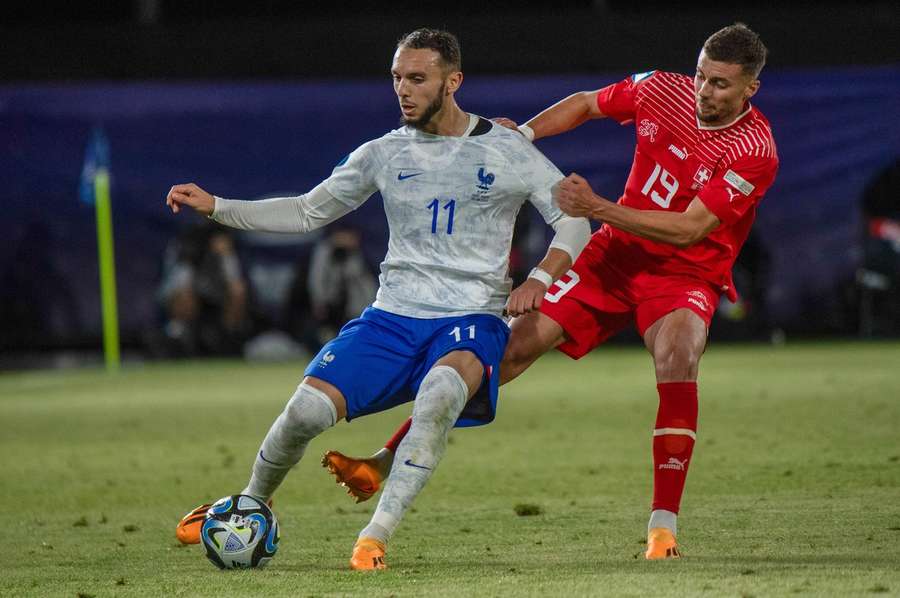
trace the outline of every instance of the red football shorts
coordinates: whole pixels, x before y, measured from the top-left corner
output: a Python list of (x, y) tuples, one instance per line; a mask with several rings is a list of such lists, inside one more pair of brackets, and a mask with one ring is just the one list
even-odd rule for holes
[(623, 252), (608, 249), (608, 238), (595, 234), (574, 264), (571, 270), (554, 283), (545, 295), (540, 311), (560, 324), (569, 339), (556, 348), (575, 359), (580, 358), (634, 322), (641, 337), (650, 326), (665, 315), (681, 308), (690, 309), (704, 320), (708, 329), (719, 300), (719, 293), (702, 280), (688, 276), (654, 273), (651, 268), (636, 268), (633, 259)]

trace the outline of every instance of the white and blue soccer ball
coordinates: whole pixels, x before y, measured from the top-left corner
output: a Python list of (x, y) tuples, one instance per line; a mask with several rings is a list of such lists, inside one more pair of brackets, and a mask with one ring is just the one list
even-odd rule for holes
[(220, 569), (233, 569), (263, 567), (273, 558), (277, 550), (280, 537), (279, 525), (271, 509), (261, 501), (248, 495), (232, 495), (219, 499), (209, 509), (201, 529), (201, 540), (206, 550), (206, 557)]

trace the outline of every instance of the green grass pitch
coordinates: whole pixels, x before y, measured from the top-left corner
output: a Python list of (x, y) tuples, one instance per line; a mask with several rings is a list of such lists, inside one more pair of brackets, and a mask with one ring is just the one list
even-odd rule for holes
[[(339, 425), (316, 440), (276, 496), (275, 509), (284, 530), (279, 552), (267, 570), (218, 572), (198, 547), (180, 547), (172, 532), (180, 516), (195, 505), (242, 489), (259, 442), (297, 383), (304, 364), (255, 365), (236, 362), (187, 362), (130, 367), (114, 377), (99, 371), (49, 371), (0, 375), (0, 501), (6, 524), (0, 592), (3, 596), (574, 596), (646, 596), (900, 595), (900, 343), (829, 343), (779, 347), (711, 345), (701, 367), (700, 429), (679, 523), (684, 560), (650, 563), (641, 559), (650, 491), (650, 437), (657, 401), (649, 357), (635, 347), (606, 347), (578, 362), (550, 354), (502, 391), (498, 420), (485, 428), (454, 431), (446, 458), (396, 534), (388, 552), (389, 571), (367, 575), (347, 570), (350, 548), (376, 501), (355, 505), (319, 466), (319, 457), (328, 447), (365, 455), (378, 447), (409, 412), (409, 407)], [(537, 514), (517, 516), (516, 505), (530, 505)]]

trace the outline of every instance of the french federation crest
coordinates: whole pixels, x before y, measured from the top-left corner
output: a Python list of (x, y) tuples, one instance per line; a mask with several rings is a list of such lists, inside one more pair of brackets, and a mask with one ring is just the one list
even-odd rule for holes
[(485, 201), (490, 197), (489, 192), (496, 178), (494, 173), (488, 172), (486, 171), (485, 167), (480, 167), (477, 173), (478, 182), (475, 191), (472, 195), (472, 199), (476, 201)]
[(480, 184), (476, 185), (480, 190), (489, 191), (491, 185), (494, 183), (495, 177), (494, 173), (486, 173), (483, 167), (478, 170), (477, 176)]

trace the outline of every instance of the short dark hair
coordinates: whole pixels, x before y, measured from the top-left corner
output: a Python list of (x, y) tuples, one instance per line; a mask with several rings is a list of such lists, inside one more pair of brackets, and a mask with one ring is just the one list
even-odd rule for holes
[(756, 78), (764, 67), (768, 51), (758, 35), (745, 24), (739, 21), (712, 34), (703, 45), (703, 50), (711, 60), (741, 65), (743, 72)]
[(421, 28), (403, 36), (398, 42), (397, 47), (404, 47), (412, 49), (430, 49), (436, 51), (440, 56), (446, 72), (461, 70), (461, 54), (459, 42), (455, 35), (446, 31), (427, 28)]

